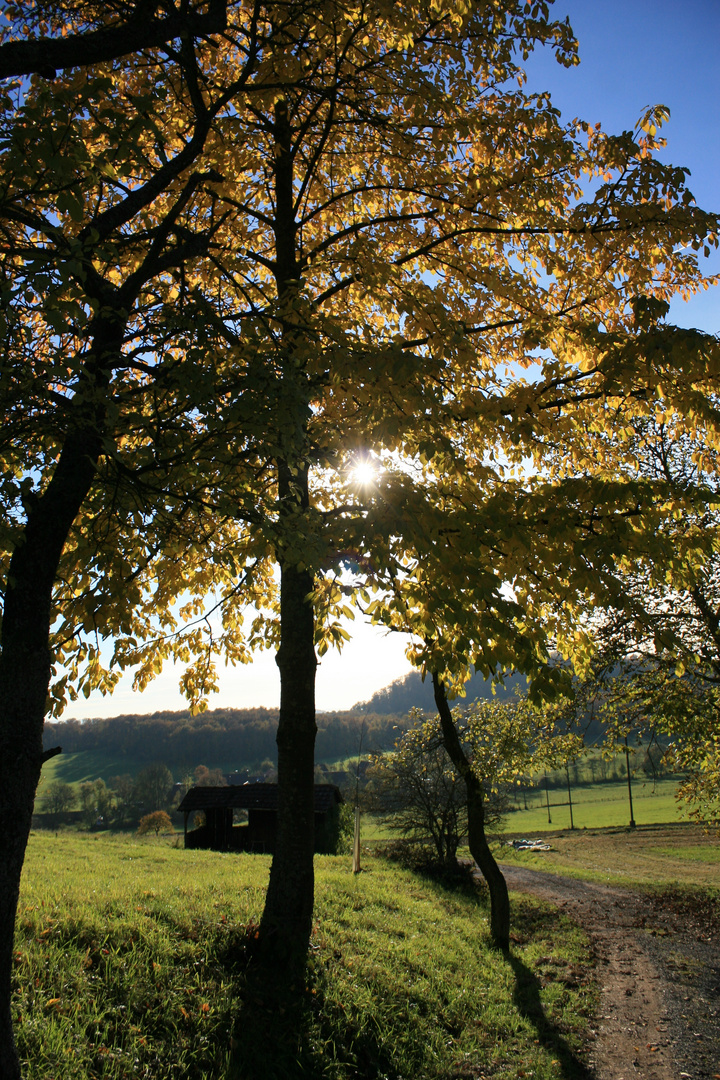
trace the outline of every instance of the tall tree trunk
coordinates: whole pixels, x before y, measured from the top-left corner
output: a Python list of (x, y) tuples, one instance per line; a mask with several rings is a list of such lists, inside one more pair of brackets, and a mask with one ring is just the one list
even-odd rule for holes
[(281, 687), (280, 717), (277, 736), (279, 805), (276, 845), (261, 926), (261, 941), (275, 962), (295, 968), (304, 966), (311, 932), (314, 897), (314, 752), (316, 731), (315, 694), (314, 608), (309, 596), (315, 584), (312, 569), (298, 566), (302, 546), (300, 540), (310, 504), (307, 455), (307, 427), (310, 415), (307, 379), (300, 359), (305, 345), (304, 328), (299, 324), (296, 302), (299, 273), (296, 255), (296, 230), (293, 185), (292, 133), (285, 100), (278, 101), (275, 108), (275, 168), (276, 208), (275, 213), (276, 281), (282, 321), (283, 367), (280, 407), (284, 412), (285, 458), (278, 462), (279, 554), (281, 581), (280, 645), (277, 656)]
[(14, 930), (21, 874), (31, 823), (34, 800), (43, 761), (42, 734), (51, 670), (49, 640), (52, 591), (60, 559), (71, 525), (92, 484), (102, 443), (97, 436), (73, 436), (67, 440), (48, 488), (31, 509), (26, 526), (11, 559), (5, 593), (0, 659), (0, 1076), (5, 1080), (17, 1080), (21, 1074), (13, 1036), (11, 1008), (11, 979)]
[[(277, 839), (262, 922), (262, 935), (271, 947), (273, 957), (292, 965), (304, 963), (311, 933), (314, 896), (314, 752), (316, 732), (315, 693), (316, 656), (314, 649), (314, 610), (308, 597), (313, 588), (313, 574), (281, 561), (281, 643), (277, 656), (281, 687), (280, 712), (277, 737), (279, 802)], [(299, 481), (307, 500), (307, 474), (291, 477), (287, 466), (280, 469), (280, 499), (297, 499)]]
[(0, 1077), (4, 1080), (18, 1080), (21, 1074), (13, 1033), (11, 1002), (14, 931), (22, 869), (31, 825), (33, 806), (43, 761), (42, 735), (51, 671), (49, 638), (53, 589), (62, 553), (73, 523), (93, 483), (102, 448), (106, 409), (108, 361), (120, 352), (127, 316), (121, 312), (96, 326), (77, 399), (80, 403), (66, 438), (52, 476), (44, 492), (26, 503), (27, 521), (11, 557), (5, 589), (0, 645)]
[(468, 836), (470, 852), (486, 880), (490, 894), (491, 910), (490, 927), (492, 940), (496, 946), (505, 950), (509, 948), (510, 916), (509, 898), (506, 881), (489, 847), (485, 833), (485, 816), (482, 786), (464, 751), (454, 723), (442, 680), (433, 672), (434, 696), (440, 719), (444, 745), (455, 767), (463, 778), (467, 792)]

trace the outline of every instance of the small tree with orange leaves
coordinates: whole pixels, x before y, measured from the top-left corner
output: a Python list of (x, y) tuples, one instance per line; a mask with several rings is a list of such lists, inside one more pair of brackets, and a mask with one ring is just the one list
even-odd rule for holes
[(174, 832), (174, 827), (170, 817), (166, 811), (156, 811), (141, 817), (136, 835), (143, 836), (153, 831), (157, 837), (162, 832)]

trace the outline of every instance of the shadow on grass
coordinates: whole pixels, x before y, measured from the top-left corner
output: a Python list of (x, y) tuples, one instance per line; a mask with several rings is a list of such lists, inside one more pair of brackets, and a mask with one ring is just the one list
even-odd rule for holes
[[(541, 1000), (541, 984), (536, 974), (516, 956), (511, 953), (498, 950), (512, 968), (515, 979), (513, 1002), (519, 1013), (534, 1027), (538, 1041), (558, 1062), (563, 1080), (594, 1080), (595, 1074), (574, 1052), (563, 1032), (546, 1014)], [(475, 874), (471, 864), (460, 863), (457, 869), (451, 871), (436, 866), (416, 867), (414, 872), (431, 880), (448, 892), (462, 894), (475, 899), (479, 906), (489, 911), (489, 895), (486, 883)], [(536, 932), (547, 933), (547, 922), (555, 918), (555, 913), (519, 911), (516, 903), (515, 908), (515, 919), (522, 922), (523, 930), (530, 935)]]
[(293, 971), (291, 975), (274, 968), (247, 940), (237, 945), (225, 958), (223, 965), (232, 975), (236, 997), (240, 1002), (233, 1029), (230, 1062), (224, 1080), (315, 1080), (325, 1072), (329, 1061), (341, 1061), (349, 1065), (354, 1074), (372, 1080), (393, 1074), (392, 1057), (371, 1030), (357, 1028), (350, 1017), (325, 999), (323, 972), (314, 973), (311, 965)]
[(515, 986), (513, 994), (513, 1001), (519, 1012), (535, 1029), (538, 1041), (559, 1063), (562, 1077), (566, 1080), (593, 1080), (594, 1074), (575, 1053), (570, 1046), (560, 1028), (547, 1017), (541, 1001), (541, 984), (536, 974), (517, 957), (506, 951), (505, 957), (512, 969), (515, 977)]

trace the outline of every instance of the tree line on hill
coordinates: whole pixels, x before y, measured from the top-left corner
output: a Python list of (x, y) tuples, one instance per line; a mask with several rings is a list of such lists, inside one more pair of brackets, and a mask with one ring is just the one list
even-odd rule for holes
[[(65, 754), (96, 752), (110, 759), (127, 758), (129, 772), (136, 772), (135, 763), (146, 768), (161, 762), (171, 770), (176, 780), (185, 781), (198, 767), (197, 762), (221, 763), (226, 775), (247, 769), (275, 780), (277, 711), (260, 707), (243, 709), (221, 708), (194, 715), (187, 710), (156, 712), (152, 714), (125, 714), (110, 718), (74, 719), (45, 724), (44, 747), (60, 745)], [(357, 703), (351, 711), (318, 713), (316, 780), (328, 781), (327, 764), (336, 769), (329, 778), (343, 786), (339, 771), (347, 759), (392, 751), (399, 739), (418, 722), (419, 713), (435, 713), (432, 685), (417, 672), (411, 672), (378, 691), (365, 702)], [(465, 696), (455, 701), (461, 712), (486, 703), (511, 705), (525, 698), (526, 678), (519, 673), (510, 673), (503, 682), (494, 684), (477, 672), (465, 685)], [(601, 745), (608, 733), (601, 711), (589, 707), (581, 693), (562, 725), (582, 737), (585, 746)], [(593, 760), (593, 778), (606, 779), (599, 761)], [(658, 742), (659, 762), (662, 748)]]
[[(357, 703), (354, 707), (354, 711), (361, 712), (369, 716), (375, 714), (381, 715), (406, 716), (414, 707), (430, 712), (435, 712), (435, 703), (432, 683), (431, 679), (424, 679), (419, 671), (411, 671), (382, 688), (366, 701)], [(481, 672), (476, 672), (464, 686), (465, 695), (460, 702), (464, 707), (478, 700), (494, 697), (502, 701), (513, 697), (518, 689), (521, 693), (527, 687), (527, 678), (522, 674), (515, 672), (506, 675), (503, 681), (494, 683), (492, 679), (485, 678)]]
[(134, 777), (126, 773), (111, 777), (107, 782), (100, 778), (74, 785), (58, 779), (40, 787), (37, 807), (39, 823), (56, 827), (61, 824), (80, 823), (89, 828), (123, 828), (134, 827), (147, 815), (174, 810), (189, 786), (225, 786), (229, 780), (220, 768), (211, 769), (201, 764), (177, 782), (166, 764), (157, 762), (143, 769)]
[[(55, 826), (73, 820), (84, 824), (87, 828), (112, 826), (121, 828), (136, 824), (141, 815), (170, 808), (175, 793), (172, 774), (166, 765), (157, 763), (144, 769), (135, 777), (125, 774), (112, 777), (107, 784), (102, 778), (81, 783), (78, 787), (60, 780), (55, 780), (39, 789), (38, 807), (44, 824)], [(205, 768), (203, 774), (210, 774)]]
[[(198, 761), (227, 763), (236, 767), (276, 761), (276, 738), (278, 715), (276, 711), (260, 708), (250, 709), (216, 709), (193, 716), (189, 711), (164, 711), (146, 715), (132, 714), (81, 722), (75, 719), (45, 725), (44, 747), (61, 745), (64, 753), (99, 752), (110, 757), (124, 757), (143, 763), (162, 761), (177, 772), (183, 773), (195, 767)], [(390, 749), (407, 721), (398, 716), (369, 713), (340, 712), (318, 714), (317, 760), (335, 762), (365, 751)]]

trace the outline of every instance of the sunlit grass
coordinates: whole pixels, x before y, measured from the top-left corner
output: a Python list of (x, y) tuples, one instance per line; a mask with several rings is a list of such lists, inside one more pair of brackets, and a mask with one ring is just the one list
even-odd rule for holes
[(295, 988), (287, 1013), (263, 1000), (262, 988), (248, 980), (242, 944), (261, 912), (270, 859), (177, 849), (165, 842), (64, 833), (32, 835), (23, 879), (15, 956), (16, 990), (14, 1009), (26, 1080), (109, 1080), (289, 1077), (369, 1078), (512, 1077), (533, 1073), (540, 1080), (573, 1075), (594, 999), (585, 939), (566, 919), (532, 901), (516, 898), (513, 948), (508, 958), (489, 947), (485, 896), (471, 888), (449, 889), (366, 854), (363, 873), (354, 877), (347, 857), (318, 857), (316, 919), (306, 986)]
[[(573, 823), (575, 828), (597, 828), (629, 825), (630, 820), (630, 808), (627, 782), (616, 782), (571, 788)], [(675, 796), (677, 781), (663, 780), (654, 785), (649, 782), (634, 782), (632, 794), (633, 804), (633, 817), (637, 825), (645, 825), (678, 822), (688, 818), (684, 804), (678, 805)], [(533, 793), (532, 809), (516, 810), (506, 815), (503, 828), (514, 833), (534, 833), (570, 827), (570, 812), (566, 788), (549, 791), (550, 823), (544, 794)]]
[(32, 836), (21, 894), (15, 957), (20, 1050), (27, 1063), (27, 1078), (158, 1076), (214, 1076), (227, 1057), (234, 1004), (233, 984), (216, 957), (241, 920), (249, 921), (261, 905), (268, 861), (248, 860), (247, 872), (238, 881), (238, 860), (228, 856), (175, 850), (158, 844), (102, 836), (93, 838), (64, 833), (57, 836)]
[(504, 844), (495, 844), (495, 853), (498, 861), (616, 884), (645, 886), (651, 884), (666, 886), (677, 884), (694, 885), (705, 888), (718, 886), (718, 864), (720, 860), (717, 835), (693, 823), (669, 823), (631, 828), (592, 829), (546, 833), (542, 837), (552, 846), (550, 851), (537, 853), (516, 851)]

